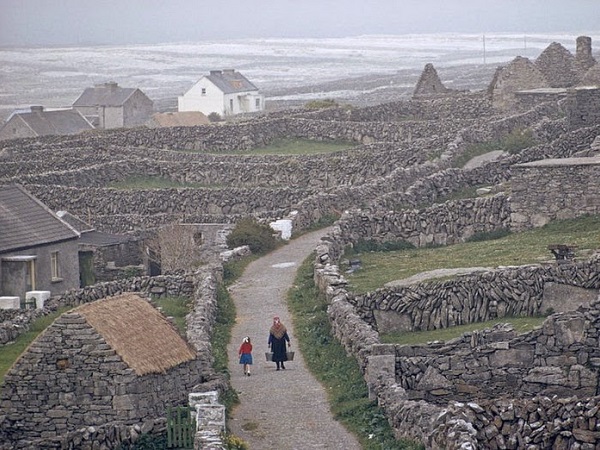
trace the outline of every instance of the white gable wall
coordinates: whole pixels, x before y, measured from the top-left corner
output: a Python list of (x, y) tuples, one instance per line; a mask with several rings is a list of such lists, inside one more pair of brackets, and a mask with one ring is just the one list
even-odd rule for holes
[[(189, 90), (182, 96), (178, 97), (178, 112), (191, 111), (199, 111), (208, 116), (210, 113), (215, 112), (222, 116), (234, 115), (236, 114), (260, 111), (264, 109), (264, 97), (256, 91), (237, 92), (229, 94), (225, 94), (215, 85), (204, 76)], [(203, 88), (206, 91), (202, 93)]]
[[(208, 116), (210, 113), (215, 112), (222, 116), (226, 114), (225, 109), (224, 97), (222, 91), (209, 80), (204, 76), (182, 96), (178, 97), (178, 112), (191, 111), (199, 111)], [(206, 93), (201, 93), (204, 88)]]

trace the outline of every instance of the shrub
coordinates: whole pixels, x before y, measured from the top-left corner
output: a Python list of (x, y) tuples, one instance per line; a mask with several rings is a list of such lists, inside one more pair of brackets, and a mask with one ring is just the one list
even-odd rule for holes
[(210, 122), (218, 122), (222, 121), (221, 115), (215, 112), (212, 112), (207, 116)]
[(277, 240), (274, 236), (274, 232), (271, 227), (265, 224), (261, 224), (251, 218), (246, 218), (239, 221), (231, 232), (227, 237), (226, 242), (229, 248), (233, 248), (248, 245), (251, 251), (256, 254), (263, 254), (275, 248), (277, 244)]
[(325, 99), (321, 100), (313, 100), (309, 102), (306, 103), (305, 107), (308, 109), (324, 109), (334, 107), (338, 107), (339, 105), (335, 100), (331, 99)]

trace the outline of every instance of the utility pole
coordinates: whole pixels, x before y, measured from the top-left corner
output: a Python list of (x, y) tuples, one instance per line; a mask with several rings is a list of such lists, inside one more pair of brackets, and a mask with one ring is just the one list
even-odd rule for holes
[(485, 37), (485, 33), (483, 36), (483, 63), (485, 66), (486, 62), (486, 54)]

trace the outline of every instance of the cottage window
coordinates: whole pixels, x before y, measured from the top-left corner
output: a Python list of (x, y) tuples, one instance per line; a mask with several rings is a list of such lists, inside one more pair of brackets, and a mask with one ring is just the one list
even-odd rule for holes
[(234, 104), (233, 99), (230, 99), (230, 111), (233, 112), (234, 106)]
[(256, 98), (255, 101), (255, 103), (256, 109), (260, 109), (260, 98)]
[(201, 95), (206, 95), (206, 88), (202, 88), (201, 91)]
[(51, 274), (52, 280), (57, 280), (61, 278), (60, 270), (59, 257), (59, 252), (57, 251), (51, 253)]

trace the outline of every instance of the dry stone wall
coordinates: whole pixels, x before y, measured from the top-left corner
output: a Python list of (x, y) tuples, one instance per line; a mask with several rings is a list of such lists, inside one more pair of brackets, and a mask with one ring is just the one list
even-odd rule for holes
[[(335, 226), (332, 232), (315, 250), (315, 280), (329, 302), (328, 313), (336, 338), (357, 358), (366, 378), (370, 394), (382, 407), (397, 436), (415, 439), (423, 443), (427, 449), (582, 448), (597, 442), (597, 425), (600, 418), (597, 395), (599, 358), (597, 344), (600, 334), (600, 303), (598, 296), (576, 311), (556, 314), (547, 319), (543, 327), (525, 335), (516, 335), (510, 327), (503, 326), (465, 335), (452, 341), (421, 346), (399, 346), (379, 344), (379, 335), (347, 301), (353, 297), (346, 289), (347, 283), (334, 263), (345, 243), (344, 234)], [(600, 259), (596, 257), (587, 262), (568, 267), (553, 265), (560, 282), (598, 288), (598, 266)], [(513, 274), (507, 274), (506, 279), (513, 279)], [(528, 269), (510, 268), (506, 271)], [(458, 278), (456, 284), (466, 279)], [(423, 315), (428, 315), (426, 305)]]
[[(72, 306), (127, 291), (139, 291), (151, 296), (174, 295), (186, 295), (194, 297), (194, 308), (188, 319), (188, 341), (197, 349), (198, 357), (169, 371), (169, 375), (153, 374), (136, 377), (84, 320), (74, 313), (64, 313), (46, 332), (49, 338), (37, 341), (6, 376), (2, 391), (2, 410), (4, 415), (0, 419), (0, 449), (61, 448), (114, 448), (118, 445), (134, 442), (142, 433), (159, 434), (165, 432), (164, 418), (167, 405), (187, 404), (188, 392), (200, 392), (215, 388), (225, 390), (225, 382), (213, 372), (210, 338), (216, 318), (216, 287), (222, 275), (217, 268), (210, 268), (203, 272), (173, 277), (138, 278), (126, 281), (109, 283), (72, 292), (60, 298), (52, 298), (48, 305), (49, 309), (62, 305)], [(55, 361), (68, 355), (57, 354), (52, 343), (54, 334), (62, 342), (73, 340), (68, 361), (79, 364), (63, 371)], [(36, 383), (43, 386), (47, 377), (63, 380), (55, 385), (63, 387), (56, 392), (34, 387)], [(78, 361), (77, 353), (95, 351), (99, 358)], [(123, 389), (115, 391), (108, 388), (118, 379), (123, 379)], [(81, 392), (69, 394), (66, 386), (78, 387)], [(20, 373), (33, 374), (26, 380), (21, 379)], [(81, 383), (81, 379), (88, 379), (90, 383)], [(38, 392), (33, 399), (31, 392)]]
[(514, 230), (521, 230), (541, 226), (553, 220), (579, 217), (585, 215), (596, 215), (600, 213), (600, 187), (597, 182), (600, 172), (600, 159), (596, 157), (579, 158), (548, 159), (512, 166), (512, 175), (511, 186), (513, 199), (512, 204), (511, 222)]

